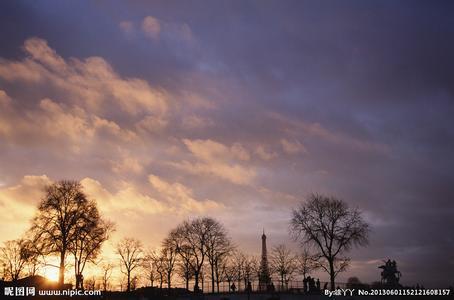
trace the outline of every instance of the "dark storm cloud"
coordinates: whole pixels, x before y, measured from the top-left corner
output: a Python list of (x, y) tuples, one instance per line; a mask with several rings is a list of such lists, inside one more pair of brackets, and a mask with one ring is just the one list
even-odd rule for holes
[[(281, 239), (287, 227), (284, 214), (309, 192), (322, 192), (339, 196), (362, 209), (373, 226), (370, 246), (352, 253), (360, 266), (354, 270), (368, 282), (378, 278), (376, 264), (366, 263), (390, 257), (398, 260), (407, 283), (423, 282), (427, 285), (452, 284), (453, 250), (454, 204), (453, 200), (454, 136), (454, 6), (451, 2), (387, 1), (269, 1), (113, 2), (65, 2), (43, 1), (35, 3), (5, 1), (1, 4), (0, 57), (5, 61), (19, 61), (24, 58), (22, 47), (27, 37), (43, 38), (63, 59), (101, 56), (123, 78), (139, 78), (168, 93), (169, 112), (161, 131), (149, 132), (146, 121), (135, 127), (137, 120), (113, 107), (104, 116), (121, 127), (137, 133), (141, 142), (134, 149), (129, 144), (129, 156), (140, 159), (150, 154), (151, 160), (135, 175), (125, 176), (146, 191), (142, 173), (158, 172), (160, 176), (192, 188), (195, 198), (218, 200), (240, 214), (243, 201), (249, 203), (247, 209), (256, 210), (250, 222), (259, 232), (264, 225), (275, 228), (275, 236)], [(5, 158), (1, 165), (15, 175), (0, 174), (13, 183), (28, 174), (49, 174), (57, 178), (63, 174), (57, 166), (38, 164), (29, 157), (47, 161), (46, 149), (21, 147), (2, 140), (0, 145)], [(47, 97), (63, 103), (61, 90), (12, 82), (0, 78), (0, 86), (20, 107), (35, 111), (38, 101)], [(84, 165), (88, 169), (84, 172), (78, 163), (76, 173), (82, 178), (90, 176), (113, 185), (108, 165), (94, 147)], [(222, 216), (248, 248), (255, 246), (248, 242), (257, 232), (245, 232), (235, 227), (236, 217)], [(143, 19), (150, 15), (161, 25), (150, 35), (143, 31)], [(238, 168), (220, 181), (211, 167), (224, 168), (236, 163)], [(288, 141), (305, 148), (294, 155), (284, 154), (283, 144)], [(276, 221), (265, 222), (268, 213), (274, 206)], [(76, 162), (62, 158), (58, 165), (70, 167)], [(196, 140), (210, 151), (191, 148)], [(239, 160), (241, 148), (234, 143), (240, 143), (248, 155)], [(112, 161), (123, 159), (124, 153), (111, 156)], [(187, 175), (188, 166), (201, 172)], [(127, 32), (119, 25), (127, 21)], [(97, 158), (94, 170), (92, 157)]]

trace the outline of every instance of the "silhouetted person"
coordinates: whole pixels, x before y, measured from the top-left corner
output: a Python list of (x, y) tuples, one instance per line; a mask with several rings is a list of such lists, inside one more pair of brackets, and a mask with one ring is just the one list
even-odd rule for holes
[(235, 283), (232, 283), (231, 288), (231, 289), (234, 293), (236, 291), (236, 287)]
[(303, 281), (303, 289), (304, 293), (307, 293), (308, 291), (308, 280), (309, 276), (308, 278), (304, 278)]
[(314, 293), (316, 290), (315, 280), (314, 278), (310, 278), (309, 283), (309, 291), (310, 293)]
[(252, 286), (250, 281), (248, 281), (247, 285), (247, 289), (246, 289), (248, 293), (252, 292)]
[(316, 282), (316, 287), (319, 292), (320, 290), (320, 281), (318, 278)]

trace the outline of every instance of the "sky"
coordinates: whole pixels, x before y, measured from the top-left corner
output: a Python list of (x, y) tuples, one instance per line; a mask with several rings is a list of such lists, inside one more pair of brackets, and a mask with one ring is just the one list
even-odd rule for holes
[[(354, 275), (366, 282), (379, 281), (381, 260), (395, 259), (403, 275), (402, 283), (437, 287), (454, 284), (454, 154), (454, 3), (446, 1), (47, 1), (0, 1), (0, 242), (18, 238), (27, 230), (46, 185), (61, 179), (80, 180), (88, 197), (96, 199), (103, 215), (116, 223), (117, 230), (105, 247), (105, 255), (115, 259), (112, 248), (121, 237), (139, 238), (146, 246), (157, 247), (164, 236), (181, 221), (198, 216), (212, 216), (223, 223), (238, 247), (249, 253), (260, 253), (260, 234), (265, 228), (269, 248), (284, 242), (294, 249), (301, 249), (289, 236), (290, 211), (314, 192), (335, 196), (360, 209), (372, 229), (369, 246), (351, 251), (352, 263), (348, 271), (338, 277), (341, 282)], [(327, 275), (320, 273), (321, 280), (327, 280)]]

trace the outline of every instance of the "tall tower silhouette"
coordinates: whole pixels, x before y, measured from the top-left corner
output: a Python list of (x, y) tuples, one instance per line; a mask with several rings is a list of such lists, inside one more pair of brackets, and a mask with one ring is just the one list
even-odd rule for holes
[(271, 281), (269, 269), (267, 256), (266, 237), (264, 230), (263, 229), (262, 240), (262, 251), (260, 268), (259, 273), (259, 290), (263, 291), (267, 290), (269, 285), (270, 285)]

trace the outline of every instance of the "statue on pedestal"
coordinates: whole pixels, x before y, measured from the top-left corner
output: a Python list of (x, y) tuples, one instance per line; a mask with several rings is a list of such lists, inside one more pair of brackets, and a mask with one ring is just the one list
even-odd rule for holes
[(401, 276), (401, 272), (397, 270), (397, 265), (395, 260), (391, 261), (389, 258), (386, 262), (384, 261), (385, 264), (378, 267), (378, 268), (382, 269), (381, 276), (381, 283), (385, 285), (387, 287), (393, 288), (398, 287), (400, 286), (399, 281)]

